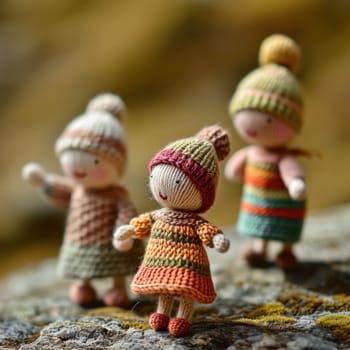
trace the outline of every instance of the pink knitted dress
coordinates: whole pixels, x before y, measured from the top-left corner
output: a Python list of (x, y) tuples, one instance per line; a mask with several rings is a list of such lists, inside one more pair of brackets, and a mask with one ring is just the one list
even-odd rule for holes
[(78, 185), (73, 188), (57, 178), (52, 182), (46, 184), (45, 191), (48, 196), (56, 201), (69, 203), (69, 210), (64, 239), (59, 258), (58, 271), (62, 277), (71, 278), (88, 279), (115, 276), (121, 276), (133, 274), (139, 265), (143, 250), (143, 243), (137, 240), (131, 250), (125, 253), (116, 251), (112, 246), (112, 234), (116, 226), (124, 224), (137, 215), (136, 209), (130, 200), (127, 191), (122, 187), (117, 185), (102, 189), (88, 189)]

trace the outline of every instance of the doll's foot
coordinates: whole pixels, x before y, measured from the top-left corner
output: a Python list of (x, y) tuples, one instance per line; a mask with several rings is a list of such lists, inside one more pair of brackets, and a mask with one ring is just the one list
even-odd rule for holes
[(295, 269), (298, 263), (296, 258), (292, 251), (288, 250), (283, 250), (277, 255), (276, 260), (276, 266), (277, 266), (282, 269), (287, 271), (291, 271)]
[(124, 288), (118, 288), (114, 287), (109, 290), (106, 293), (103, 298), (105, 305), (109, 306), (113, 306), (124, 307), (128, 305), (130, 301), (127, 292)]
[(166, 330), (168, 326), (170, 320), (168, 315), (161, 313), (152, 313), (149, 319), (149, 324), (153, 330), (158, 331)]
[(79, 305), (84, 306), (90, 305), (95, 303), (97, 299), (97, 295), (95, 290), (91, 284), (90, 283), (82, 282), (77, 282), (73, 284), (72, 284), (69, 290), (69, 294), (70, 300)]
[(260, 253), (255, 250), (254, 249), (252, 245), (248, 243), (248, 244), (243, 245), (243, 246), (240, 250), (240, 254), (241, 258), (245, 260), (250, 266), (257, 267), (263, 267), (267, 265), (267, 261), (264, 254)]
[(172, 318), (170, 322), (168, 328), (169, 331), (173, 336), (178, 337), (182, 336), (188, 333), (190, 328), (190, 324), (189, 321), (183, 318)]

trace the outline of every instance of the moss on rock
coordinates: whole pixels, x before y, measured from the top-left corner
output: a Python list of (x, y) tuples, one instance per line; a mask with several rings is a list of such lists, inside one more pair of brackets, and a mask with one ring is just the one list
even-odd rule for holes
[(350, 343), (350, 315), (340, 314), (331, 314), (320, 317), (316, 322), (316, 323), (328, 329), (336, 336), (340, 338), (347, 343)]

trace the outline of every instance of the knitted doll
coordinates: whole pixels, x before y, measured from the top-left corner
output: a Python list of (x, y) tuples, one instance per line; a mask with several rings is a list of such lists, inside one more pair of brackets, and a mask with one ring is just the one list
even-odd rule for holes
[[(144, 259), (131, 285), (132, 290), (136, 293), (143, 295), (155, 295), (159, 296), (157, 312), (152, 314), (149, 321), (151, 327), (156, 331), (168, 329), (175, 336), (182, 336), (189, 331), (194, 302), (212, 303), (216, 296), (210, 272), (209, 262), (203, 244), (209, 247), (214, 247), (220, 252), (225, 252), (229, 247), (229, 242), (224, 236), (221, 230), (198, 215), (208, 210), (214, 202), (219, 173), (218, 160), (224, 159), (229, 152), (229, 140), (226, 131), (216, 125), (202, 129), (195, 137), (178, 140), (168, 145), (152, 159), (149, 166), (150, 176), (150, 189), (157, 202), (165, 208), (143, 214), (131, 220), (130, 225), (122, 226), (115, 232), (114, 246), (119, 250), (119, 245), (134, 238), (143, 239), (150, 236)], [(180, 299), (177, 317), (169, 320), (173, 305), (173, 299), (177, 295)]]
[(292, 141), (302, 127), (302, 113), (303, 109), (301, 89), (294, 75), (299, 65), (301, 57), (300, 49), (293, 40), (283, 35), (276, 34), (267, 38), (262, 42), (259, 53), (260, 67), (248, 74), (239, 84), (230, 102), (229, 111), (233, 119), (233, 124), (240, 137), (251, 145), (236, 152), (229, 160), (224, 171), (227, 178), (244, 182), (243, 194), (237, 228), (241, 234), (256, 238), (255, 243), (242, 246), (241, 256), (252, 266), (262, 266), (266, 263), (268, 244), (270, 240), (282, 242), (282, 248), (276, 259), (276, 265), (284, 269), (293, 269), (298, 262), (293, 252), (293, 244), (300, 239), (305, 213), (306, 188), (303, 169), (295, 156), (305, 154), (304, 151), (288, 148), (288, 144)]
[(72, 301), (81, 305), (87, 305), (95, 302), (97, 298), (96, 292), (90, 281), (95, 278), (114, 277), (114, 286), (104, 296), (105, 305), (124, 306), (129, 302), (125, 284), (125, 276), (135, 273), (143, 252), (142, 242), (137, 241), (128, 243), (129, 252), (125, 253), (117, 252), (112, 245), (113, 230), (120, 225), (128, 223), (137, 213), (126, 189), (117, 183), (124, 173), (126, 165), (126, 140), (122, 122), (126, 113), (124, 103), (118, 96), (110, 94), (102, 94), (91, 100), (87, 107), (86, 112), (71, 121), (57, 141), (55, 149), (60, 161), (65, 177), (48, 174), (37, 164), (29, 163), (23, 169), (23, 177), (34, 186), (39, 188), (54, 205), (69, 208), (64, 239), (59, 258), (58, 271), (62, 277), (79, 280), (69, 288), (69, 295)]

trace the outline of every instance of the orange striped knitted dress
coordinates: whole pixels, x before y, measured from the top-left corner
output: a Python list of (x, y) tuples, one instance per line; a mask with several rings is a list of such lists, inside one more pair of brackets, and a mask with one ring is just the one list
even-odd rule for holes
[(165, 208), (145, 214), (131, 220), (130, 224), (135, 228), (136, 238), (143, 239), (150, 235), (144, 259), (131, 285), (132, 290), (136, 293), (143, 295), (167, 294), (176, 295), (187, 295), (202, 303), (210, 303), (214, 301), (216, 295), (210, 272), (209, 261), (203, 243), (209, 247), (213, 247), (212, 239), (215, 234), (222, 233), (220, 229), (212, 225), (196, 214), (176, 211)]

